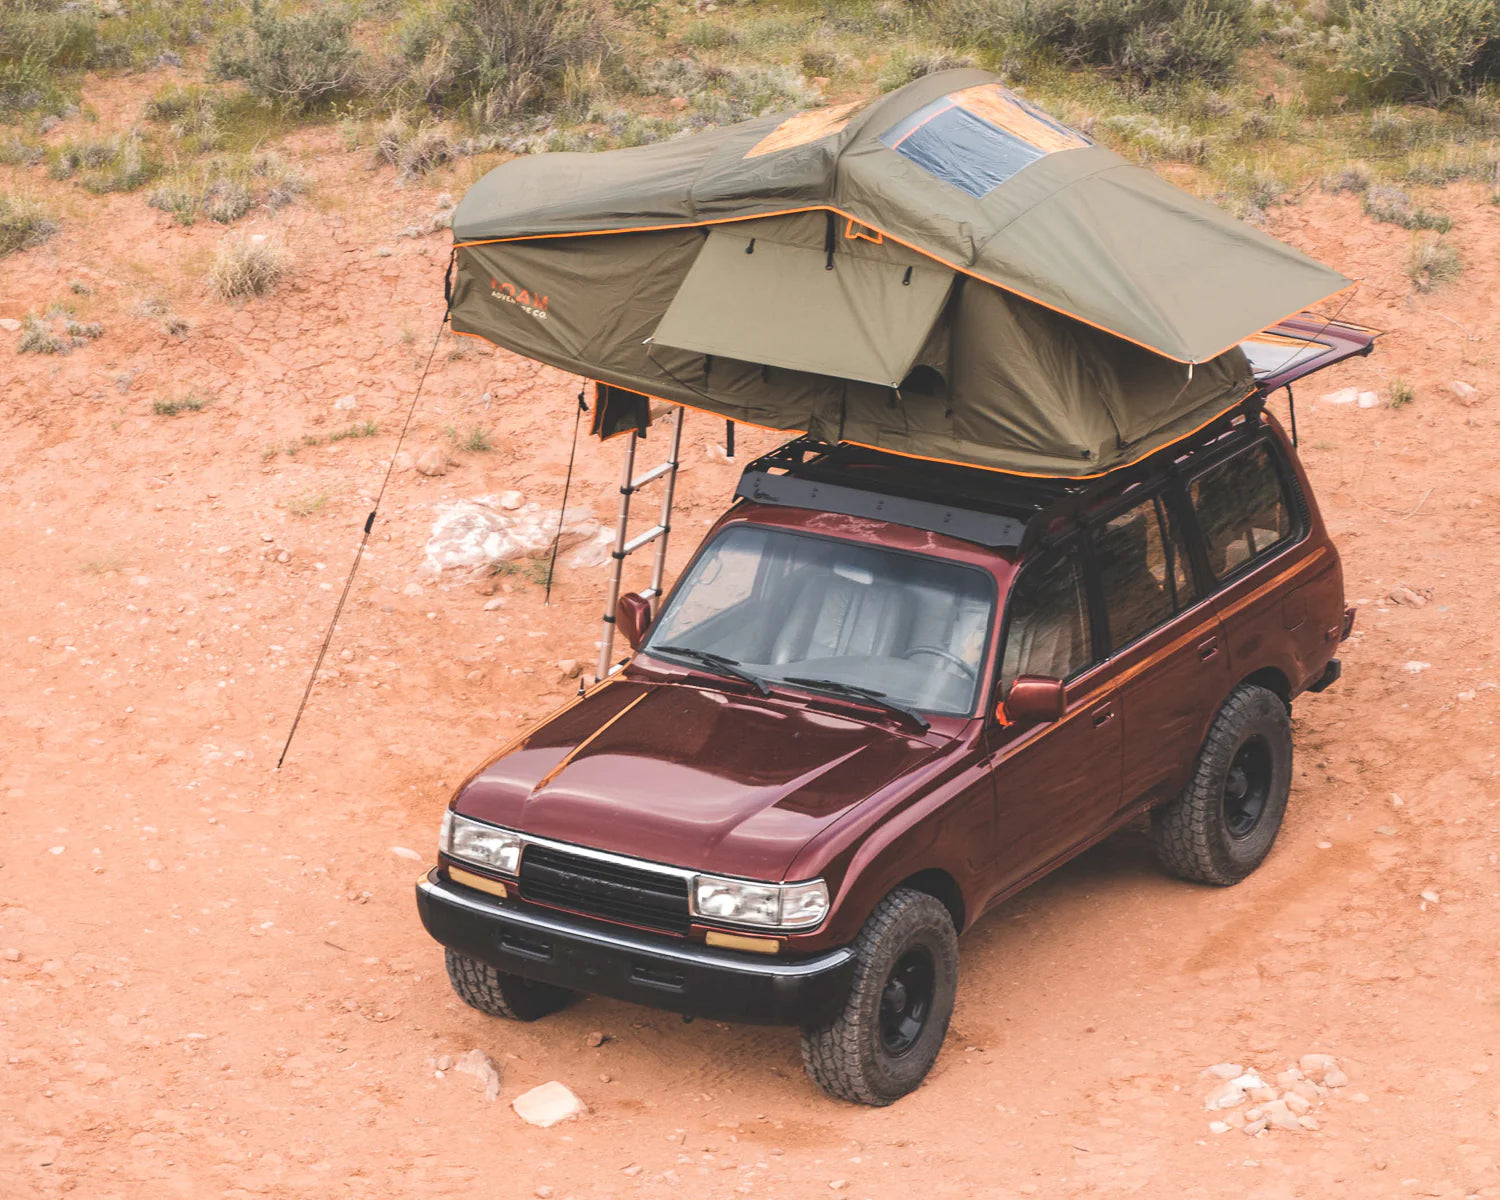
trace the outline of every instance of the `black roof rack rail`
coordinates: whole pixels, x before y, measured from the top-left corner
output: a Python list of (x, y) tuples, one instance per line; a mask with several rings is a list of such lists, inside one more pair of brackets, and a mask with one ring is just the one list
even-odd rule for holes
[[(1169, 470), (1191, 448), (1175, 442), (1128, 466), (1088, 480), (1018, 476), (973, 466), (939, 463), (843, 443), (829, 443), (803, 435), (774, 449), (745, 465), (735, 495), (755, 503), (802, 508), (887, 521), (1001, 549), (1026, 550), (1041, 541), (1059, 518), (1079, 517), (1106, 494)], [(1213, 441), (1239, 425), (1258, 425), (1266, 396), (1259, 391), (1191, 436), (1194, 445)]]

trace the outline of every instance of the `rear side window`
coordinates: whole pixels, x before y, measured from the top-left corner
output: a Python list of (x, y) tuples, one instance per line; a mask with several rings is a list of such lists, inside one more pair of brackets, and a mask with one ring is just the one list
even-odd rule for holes
[(1152, 497), (1090, 530), (1098, 569), (1112, 647), (1119, 648), (1166, 621), (1193, 601), (1194, 597), (1180, 541), (1174, 537), (1160, 498)]
[(1286, 489), (1269, 447), (1263, 441), (1212, 467), (1195, 477), (1189, 485), (1189, 498), (1201, 528), (1211, 572), (1218, 580), (1265, 556), (1292, 538), (1296, 525)]
[(1008, 604), (1006, 642), (1002, 670), (1002, 695), (1007, 694), (1012, 683), (1020, 675), (1035, 675), (1066, 680), (1090, 664), (1089, 625), (1084, 573), (1075, 548), (1050, 551), (1026, 567), (1012, 590)]

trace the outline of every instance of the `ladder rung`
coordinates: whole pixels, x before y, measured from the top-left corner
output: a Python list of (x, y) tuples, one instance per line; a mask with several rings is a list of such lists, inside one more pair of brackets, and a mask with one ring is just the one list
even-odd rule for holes
[(677, 463), (668, 461), (648, 471), (639, 478), (632, 480), (630, 487), (632, 492), (652, 482), (673, 470)]
[(668, 531), (667, 526), (658, 524), (645, 531), (625, 544), (620, 550), (616, 552), (618, 556), (622, 557), (631, 553), (659, 537)]

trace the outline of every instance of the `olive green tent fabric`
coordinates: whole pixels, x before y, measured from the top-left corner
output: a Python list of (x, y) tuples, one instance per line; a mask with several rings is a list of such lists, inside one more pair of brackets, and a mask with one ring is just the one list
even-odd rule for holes
[(515, 160), (494, 169), (467, 191), (454, 216), (454, 235), (458, 242), (678, 226), (812, 208), (830, 208), (947, 264), (1182, 362), (1206, 362), (1254, 333), (1347, 287), (1348, 279), (1060, 125), (1013, 95), (989, 72), (958, 69), (927, 76), (861, 108), (816, 110), (791, 117), (770, 117), (663, 143), (602, 153), (545, 154)]
[(883, 256), (844, 249), (833, 267), (830, 252), (753, 235), (753, 228), (719, 227), (712, 229), (653, 335), (658, 345), (897, 388), (907, 376), (954, 282), (953, 271), (930, 264), (902, 266)]
[(1256, 387), (1239, 341), (1348, 286), (1345, 278), (1089, 142), (1014, 96), (984, 72), (956, 71), (927, 77), (863, 108), (831, 109), (756, 121), (652, 146), (590, 155), (544, 155), (503, 164), (470, 189), (455, 214), (452, 327), (577, 374), (749, 422), (921, 456), (1041, 474), (1087, 476), (1136, 460), (1239, 403)]

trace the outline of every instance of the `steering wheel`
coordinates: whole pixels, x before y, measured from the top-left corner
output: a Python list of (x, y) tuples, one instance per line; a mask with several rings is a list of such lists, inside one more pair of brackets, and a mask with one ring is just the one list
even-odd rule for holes
[(908, 659), (920, 654), (928, 654), (941, 659), (956, 669), (972, 681), (977, 676), (974, 668), (957, 656), (949, 651), (940, 647), (929, 645), (919, 645), (911, 648), (901, 655), (902, 658)]

